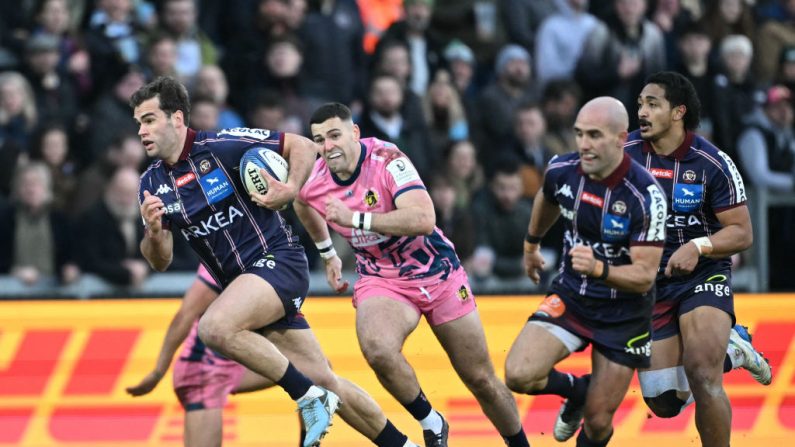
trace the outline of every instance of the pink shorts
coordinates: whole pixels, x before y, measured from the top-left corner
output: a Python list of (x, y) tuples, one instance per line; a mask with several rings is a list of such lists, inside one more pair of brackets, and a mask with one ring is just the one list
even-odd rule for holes
[(203, 264), (200, 263), (197, 272), (197, 277), (205, 283), (209, 287), (215, 291), (220, 294), (221, 288)]
[(174, 391), (185, 411), (208, 409), (223, 408), (227, 401), (227, 397), (238, 387), (246, 370), (242, 365), (218, 355), (201, 343), (197, 335), (197, 323), (194, 323), (191, 333), (187, 339), (185, 347), (174, 367), (173, 376)]
[(399, 281), (369, 276), (361, 276), (354, 287), (353, 302), (354, 307), (358, 307), (359, 303), (374, 297), (385, 297), (407, 304), (416, 310), (418, 314), (424, 315), (430, 326), (436, 326), (457, 319), (470, 313), (476, 309), (475, 299), (470, 287), (466, 272), (460, 268), (455, 271), (445, 280), (422, 286), (415, 285), (408, 281)]

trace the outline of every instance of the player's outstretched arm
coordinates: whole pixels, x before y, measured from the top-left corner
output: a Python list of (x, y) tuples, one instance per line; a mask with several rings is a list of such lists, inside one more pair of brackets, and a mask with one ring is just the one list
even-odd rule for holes
[(342, 281), (342, 263), (335, 250), (332, 244), (327, 224), (321, 215), (314, 209), (300, 199), (294, 200), (294, 209), (300, 221), (307, 231), (317, 247), (324, 262), (329, 286), (338, 293), (342, 293), (346, 291), (349, 285), (347, 281)]
[(189, 334), (194, 321), (203, 313), (219, 294), (197, 277), (186, 293), (177, 312), (172, 319), (165, 336), (154, 369), (141, 380), (137, 385), (126, 388), (127, 393), (133, 396), (139, 396), (147, 394), (153, 390), (168, 371), (174, 355), (179, 347)]
[(161, 272), (166, 270), (172, 261), (173, 255), (173, 241), (171, 232), (163, 227), (161, 219), (165, 212), (165, 208), (161, 199), (155, 195), (151, 195), (147, 190), (143, 192), (144, 199), (141, 204), (140, 211), (146, 225), (146, 232), (140, 244), (140, 248), (143, 255), (147, 260), (153, 269)]

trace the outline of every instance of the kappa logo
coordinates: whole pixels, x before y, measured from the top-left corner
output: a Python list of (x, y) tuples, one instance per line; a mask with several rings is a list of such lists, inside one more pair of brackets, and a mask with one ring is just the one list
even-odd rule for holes
[(573, 194), (571, 188), (568, 184), (564, 184), (559, 188), (555, 191), (555, 195), (559, 194), (566, 197), (573, 199)]
[(164, 184), (160, 184), (157, 190), (156, 191), (156, 195), (160, 195), (168, 193), (174, 191), (168, 185)]
[(303, 297), (297, 297), (292, 300), (292, 301), (297, 311), (300, 311), (300, 309), (303, 303), (304, 299)]

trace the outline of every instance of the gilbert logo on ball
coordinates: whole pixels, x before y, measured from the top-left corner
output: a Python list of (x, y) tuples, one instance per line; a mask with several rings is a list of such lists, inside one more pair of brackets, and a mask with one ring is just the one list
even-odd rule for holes
[(241, 179), (245, 187), (248, 192), (256, 192), (260, 194), (265, 194), (268, 189), (267, 180), (260, 173), (260, 169), (264, 169), (273, 177), (282, 182), (286, 182), (288, 173), (288, 162), (276, 152), (266, 148), (256, 147), (246, 151), (240, 161), (240, 171)]

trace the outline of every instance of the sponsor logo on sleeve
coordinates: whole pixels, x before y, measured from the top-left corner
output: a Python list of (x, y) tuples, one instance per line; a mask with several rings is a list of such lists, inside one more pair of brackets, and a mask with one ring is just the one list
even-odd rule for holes
[(649, 224), (647, 241), (665, 241), (665, 230), (667, 210), (667, 206), (664, 195), (657, 185), (653, 184), (646, 187), (650, 197), (649, 220)]
[(239, 137), (248, 137), (263, 140), (270, 138), (270, 130), (252, 128), (238, 127), (236, 128), (224, 129), (218, 132), (218, 135), (227, 135)]
[(406, 157), (400, 157), (387, 164), (387, 170), (392, 176), (397, 186), (399, 187), (411, 182), (421, 180), (415, 168)]

